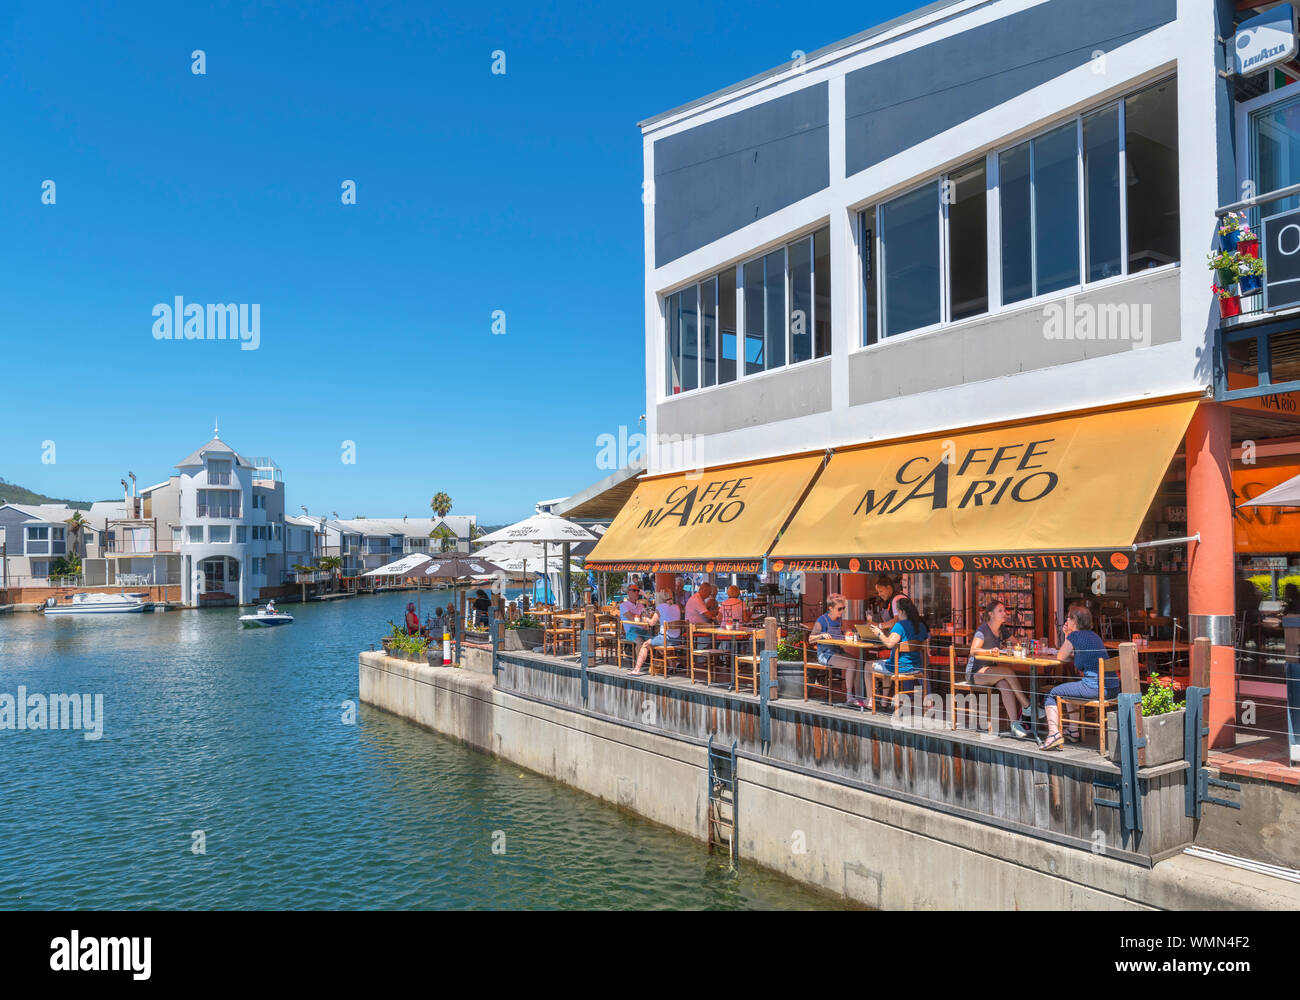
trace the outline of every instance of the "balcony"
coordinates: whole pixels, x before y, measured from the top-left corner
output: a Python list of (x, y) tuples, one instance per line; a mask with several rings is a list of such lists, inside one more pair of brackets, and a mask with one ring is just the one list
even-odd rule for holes
[(241, 504), (196, 504), (196, 517), (203, 518), (236, 519), (241, 518)]
[[(1264, 263), (1264, 275), (1253, 282), (1262, 288), (1219, 303), (1238, 313), (1220, 317), (1214, 352), (1215, 397), (1221, 400), (1262, 399), (1266, 409), (1270, 398), (1280, 407), (1294, 404), (1284, 396), (1300, 389), (1300, 266), (1293, 244), (1300, 219), (1300, 208), (1273, 215), (1261, 228), (1256, 220), (1259, 207), (1300, 195), (1300, 185), (1292, 185), (1219, 208), (1215, 214), (1221, 219), (1231, 213), (1246, 213), (1258, 238), (1257, 251)], [(1225, 250), (1230, 249), (1223, 237), (1219, 239)], [(1240, 292), (1240, 286), (1232, 286), (1231, 290)]]
[(180, 551), (180, 541), (169, 539), (135, 538), (109, 540), (101, 546), (101, 553), (105, 555), (146, 555), (154, 553), (171, 553)]

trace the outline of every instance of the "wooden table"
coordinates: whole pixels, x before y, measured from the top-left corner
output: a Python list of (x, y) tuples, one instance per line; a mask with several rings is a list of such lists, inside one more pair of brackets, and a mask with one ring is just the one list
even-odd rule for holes
[(976, 662), (1006, 664), (1018, 673), (1027, 673), (1030, 680), (1030, 732), (1038, 739), (1037, 677), (1039, 668), (1050, 668), (1063, 666), (1062, 662), (1054, 658), (1040, 657), (1019, 657), (1004, 652), (990, 651), (978, 651), (973, 654)]
[[(837, 639), (825, 634), (809, 637), (808, 641), (816, 645), (825, 645), (845, 649), (849, 649), (859, 652), (868, 650), (875, 652), (884, 647), (884, 643), (876, 639)], [(868, 670), (864, 658), (860, 657), (863, 663), (864, 680), (864, 688), (868, 688), (868, 706), (871, 711), (875, 710), (874, 699), (875, 683), (869, 683), (866, 674)], [(825, 668), (828, 673), (828, 688), (831, 682), (830, 673), (831, 668), (828, 664)], [(846, 682), (846, 699), (857, 697), (848, 691)]]

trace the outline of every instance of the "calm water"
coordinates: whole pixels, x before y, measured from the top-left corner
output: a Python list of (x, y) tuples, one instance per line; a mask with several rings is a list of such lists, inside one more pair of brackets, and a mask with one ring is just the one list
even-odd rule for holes
[[(355, 724), (345, 724), (343, 702), (358, 700), (357, 657), (404, 610), (406, 594), (287, 606), (296, 624), (273, 630), (239, 630), (236, 609), (55, 619), (29, 614), (0, 615), (0, 692), (103, 693), (104, 737), (88, 742), (79, 731), (0, 731), (0, 908), (772, 908), (827, 907), (832, 901), (750, 868), (731, 874), (695, 842), (634, 819), (579, 793), (480, 754), (369, 707), (359, 705)], [(191, 852), (195, 830), (205, 831), (206, 855)]]

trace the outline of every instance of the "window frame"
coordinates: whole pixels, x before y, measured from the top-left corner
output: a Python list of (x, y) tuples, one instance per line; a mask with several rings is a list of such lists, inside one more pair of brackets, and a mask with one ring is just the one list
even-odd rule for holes
[[(744, 381), (763, 377), (830, 359), (834, 351), (834, 329), (832, 325), (831, 350), (820, 356), (816, 356), (817, 277), (815, 237), (825, 229), (832, 260), (834, 256), (833, 236), (829, 219), (823, 219), (728, 265), (708, 272), (695, 279), (672, 287), (659, 294), (659, 346), (664, 367), (665, 381), (659, 396), (660, 403), (728, 387)], [(777, 367), (766, 367), (767, 345), (765, 325), (764, 348), (765, 368), (752, 373), (746, 373), (746, 319), (744, 269), (747, 264), (763, 263), (766, 257), (779, 251), (783, 256), (782, 286), (785, 290), (784, 333), (785, 362)], [(671, 378), (673, 367), (670, 346), (669, 305), (677, 295), (693, 286), (696, 290), (697, 388), (673, 391)], [(807, 329), (813, 356), (799, 361), (792, 361), (793, 342), (790, 311), (792, 306), (790, 256), (789, 247), (806, 240), (809, 245), (809, 287), (810, 313)], [(735, 376), (727, 382), (721, 382), (723, 277), (728, 271), (735, 275)], [(700, 309), (703, 287), (712, 281), (716, 282), (714, 325), (714, 348), (715, 382), (709, 386), (704, 383), (704, 359), (706, 355)], [(767, 312), (766, 278), (765, 274), (763, 312)], [(834, 289), (832, 284), (830, 315), (834, 316)]]
[[(887, 197), (875, 196), (850, 207), (858, 249), (855, 255), (858, 330), (856, 344), (850, 348), (849, 354), (872, 350), (911, 337), (987, 320), (998, 315), (1031, 308), (1078, 293), (1182, 267), (1182, 260), (1136, 271), (1130, 270), (1128, 220), (1128, 184), (1119, 184), (1120, 273), (1092, 281), (1086, 280), (1088, 267), (1086, 237), (1086, 177), (1084, 168), (1083, 119), (1112, 108), (1117, 108), (1119, 178), (1127, 178), (1127, 101), (1153, 88), (1178, 81), (1177, 74), (1165, 74), (1069, 115), (1055, 119), (1011, 142), (991, 147), (985, 152), (987, 252), (988, 256), (988, 310), (959, 320), (951, 320), (950, 241), (948, 210), (940, 193), (941, 321), (887, 337), (884, 333), (885, 301), (883, 247), (880, 229), (882, 207), (933, 184), (941, 191), (944, 180), (972, 166), (980, 157), (978, 153), (933, 176), (891, 192)], [(1002, 236), (1003, 201), (1000, 162), (1002, 154), (1039, 139), (1074, 122), (1077, 196), (1079, 283), (1048, 292), (1039, 293), (1008, 303), (1003, 298)], [(866, 221), (872, 223), (872, 262), (875, 274), (875, 343), (866, 343), (867, 323), (866, 283), (862, 271), (862, 243)], [(1238, 142), (1250, 149), (1249, 115), (1272, 103), (1298, 97), (1295, 91), (1282, 90), (1260, 96), (1238, 107)], [(1034, 146), (1030, 145), (1030, 205), (1033, 210)], [(1179, 162), (1181, 171), (1183, 149), (1180, 141)], [(1245, 169), (1254, 170), (1253, 161)], [(1031, 221), (1031, 246), (1034, 233)]]

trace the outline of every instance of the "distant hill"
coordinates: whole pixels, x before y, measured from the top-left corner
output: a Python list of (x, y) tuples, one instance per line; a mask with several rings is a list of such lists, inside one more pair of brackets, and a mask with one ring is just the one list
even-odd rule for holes
[(48, 497), (12, 483), (0, 477), (0, 500), (11, 503), (31, 505), (46, 504), (65, 504), (73, 508), (88, 509), (91, 505), (89, 501), (85, 501), (54, 498)]

